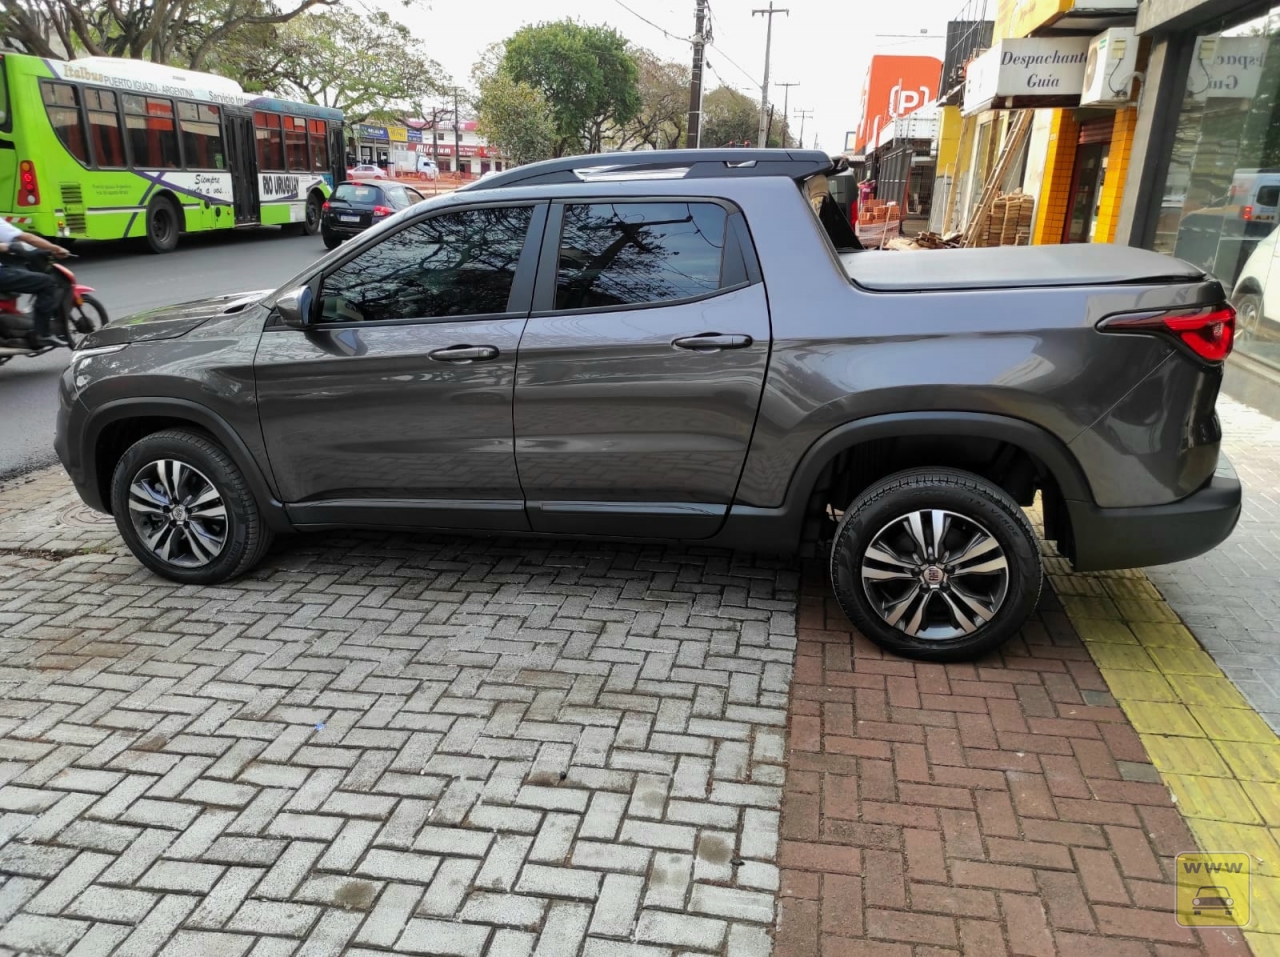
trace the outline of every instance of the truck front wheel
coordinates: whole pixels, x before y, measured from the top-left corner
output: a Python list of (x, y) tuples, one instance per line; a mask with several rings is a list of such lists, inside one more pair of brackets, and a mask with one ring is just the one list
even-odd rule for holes
[(922, 660), (945, 661), (974, 658), (1001, 645), (1019, 629), (1036, 607), (1042, 584), (1042, 569), (1037, 538), (1023, 511), (1006, 492), (975, 474), (949, 469), (916, 469), (891, 475), (861, 493), (848, 507), (837, 530), (831, 554), (830, 575), (835, 595), (848, 617), (863, 634), (888, 651)]

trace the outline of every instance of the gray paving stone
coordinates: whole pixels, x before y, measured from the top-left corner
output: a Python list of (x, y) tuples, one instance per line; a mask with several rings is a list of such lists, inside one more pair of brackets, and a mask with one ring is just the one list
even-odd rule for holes
[(1219, 395), (1217, 407), (1223, 430), (1223, 447), (1244, 486), (1244, 503), (1240, 521), (1228, 540), (1209, 553), (1187, 561), (1147, 569), (1148, 576), (1218, 664), (1275, 731), (1280, 731), (1280, 617), (1275, 611), (1280, 602), (1280, 458), (1280, 422), (1226, 396)]
[[(780, 727), (795, 642), (796, 568), (769, 560), (674, 548), (416, 538), (369, 533), (317, 536), (285, 544), (249, 577), (215, 588), (178, 587), (148, 575), (123, 551), (110, 524), (78, 538), (59, 523), (73, 493), (53, 470), (15, 488), (0, 485), (0, 621), (5, 713), (0, 719), (0, 919), (0, 957), (37, 946), (82, 957), (218, 954), (287, 957), (399, 953), (524, 957), (646, 957), (712, 949), (755, 957), (772, 924), (780, 793), (784, 735)], [(1265, 608), (1245, 603), (1231, 638), (1252, 671), (1265, 657), (1253, 635)], [(714, 862), (723, 843), (748, 861), (737, 869), (693, 870), (695, 847)], [(1250, 678), (1264, 691), (1280, 699), (1280, 683)]]

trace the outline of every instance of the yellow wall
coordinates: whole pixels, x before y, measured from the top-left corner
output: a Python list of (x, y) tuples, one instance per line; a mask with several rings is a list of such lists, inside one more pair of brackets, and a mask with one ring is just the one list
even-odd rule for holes
[(999, 0), (994, 29), (995, 39), (1027, 36), (1035, 29), (1048, 21), (1073, 8), (1075, 0)]
[(962, 123), (962, 118), (959, 106), (943, 106), (940, 111), (936, 169), (940, 175), (954, 175), (956, 162), (958, 158)]
[(1066, 220), (1079, 128), (1072, 111), (1056, 109), (1051, 124), (1045, 169), (1040, 195), (1037, 200), (1035, 225), (1032, 238), (1034, 244), (1054, 244), (1061, 243)]
[(1120, 208), (1132, 147), (1137, 115), (1137, 108), (1129, 108), (1116, 111), (1107, 165), (1093, 242), (1106, 243), (1114, 242), (1119, 218)]

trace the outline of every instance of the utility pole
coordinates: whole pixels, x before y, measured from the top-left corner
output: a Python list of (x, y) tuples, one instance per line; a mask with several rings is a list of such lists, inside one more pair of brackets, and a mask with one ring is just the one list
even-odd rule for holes
[(453, 123), (455, 135), (454, 164), (455, 171), (461, 174), (461, 119), (459, 111), (459, 90), (456, 85), (453, 89), (454, 110), (453, 108)]
[(789, 100), (789, 91), (791, 87), (801, 85), (797, 82), (780, 82), (773, 85), (784, 88), (784, 96), (783, 125), (782, 129), (780, 133), (783, 148), (787, 147), (786, 140), (789, 124), (789, 112), (788, 108)]
[(789, 16), (789, 8), (775, 8), (772, 0), (770, 0), (769, 7), (765, 9), (754, 9), (751, 15), (762, 15), (766, 17), (767, 26), (766, 37), (766, 47), (763, 79), (761, 89), (761, 107), (759, 123), (759, 130), (757, 142), (760, 147), (767, 146), (768, 100), (769, 76), (772, 28), (772, 17), (776, 14), (781, 13)]
[(804, 123), (807, 118), (812, 115), (814, 111), (810, 109), (797, 109), (797, 115), (801, 118), (801, 123), (799, 135), (799, 146), (802, 150), (804, 146)]
[(707, 38), (704, 32), (706, 23), (707, 0), (696, 0), (695, 33), (693, 44), (693, 58), (686, 140), (685, 144), (688, 149), (700, 146), (701, 130), (702, 94), (704, 59), (704, 46)]

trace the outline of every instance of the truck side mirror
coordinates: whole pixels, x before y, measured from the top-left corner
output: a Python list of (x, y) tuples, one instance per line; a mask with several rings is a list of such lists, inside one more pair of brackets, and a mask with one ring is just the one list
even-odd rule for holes
[(293, 328), (300, 329), (306, 328), (311, 323), (313, 299), (311, 290), (309, 286), (301, 286), (290, 291), (279, 298), (276, 303), (276, 310), (285, 324)]

